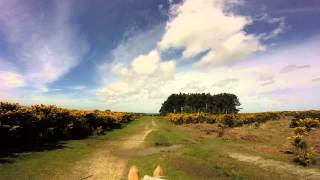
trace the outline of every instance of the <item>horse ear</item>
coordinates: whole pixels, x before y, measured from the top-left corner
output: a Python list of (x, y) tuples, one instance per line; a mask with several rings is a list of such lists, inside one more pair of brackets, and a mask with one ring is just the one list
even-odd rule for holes
[(128, 180), (139, 180), (139, 173), (138, 169), (134, 164), (132, 167), (131, 165), (128, 176)]
[(153, 174), (154, 177), (159, 177), (164, 176), (163, 170), (162, 169), (160, 165), (158, 165), (154, 171)]

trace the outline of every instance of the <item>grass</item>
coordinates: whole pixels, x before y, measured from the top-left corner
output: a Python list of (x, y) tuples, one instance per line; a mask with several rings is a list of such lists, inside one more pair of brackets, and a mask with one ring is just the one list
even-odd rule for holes
[(87, 139), (66, 141), (60, 143), (62, 147), (57, 149), (37, 152), (26, 152), (17, 154), (13, 157), (3, 157), (1, 162), (8, 162), (0, 164), (0, 179), (12, 180), (15, 179), (50, 179), (56, 174), (62, 174), (68, 172), (73, 166), (76, 162), (82, 159), (89, 157), (101, 143), (110, 140), (116, 140), (125, 137), (130, 136), (130, 134), (134, 133), (144, 128), (145, 124), (149, 123), (145, 117), (141, 119), (130, 123), (125, 125), (126, 127), (122, 129), (117, 129), (106, 133), (106, 135), (100, 136), (92, 136)]
[(91, 148), (91, 144), (95, 141), (93, 139), (87, 140), (78, 140), (66, 142), (66, 143), (62, 149), (40, 152), (34, 152), (19, 154), (14, 158), (12, 163), (4, 164), (0, 164), (0, 176), (4, 179), (44, 179), (51, 176), (55, 173), (59, 173), (67, 169), (71, 168), (72, 164), (77, 161), (84, 157), (89, 153), (93, 151), (93, 148)]
[(175, 144), (181, 144), (185, 143), (189, 141), (188, 136), (189, 134), (185, 131), (184, 130), (180, 131), (175, 127), (169, 125), (167, 121), (163, 120), (163, 118), (159, 117), (155, 117), (157, 118), (153, 118), (156, 123), (157, 126), (156, 129), (147, 136), (146, 141), (145, 143), (149, 146), (169, 146)]
[[(180, 180), (198, 179), (196, 180), (217, 179), (299, 179), (294, 174), (279, 172), (276, 170), (265, 169), (249, 163), (243, 162), (233, 159), (228, 156), (228, 152), (235, 152), (259, 156), (268, 159), (272, 159), (288, 163), (292, 163), (292, 157), (280, 151), (290, 142), (287, 138), (291, 132), (287, 125), (288, 120), (274, 121), (268, 122), (260, 127), (256, 128), (250, 126), (232, 129), (226, 132), (224, 138), (216, 138), (214, 134), (209, 135), (204, 132), (195, 125), (183, 126), (176, 126), (169, 123), (164, 119), (160, 117), (153, 120), (158, 124), (158, 129), (149, 134), (146, 140), (146, 147), (170, 146), (179, 144), (183, 146), (177, 150), (167, 151), (141, 157), (135, 157), (131, 158), (127, 168), (134, 164), (137, 165), (141, 175), (152, 175), (153, 170), (158, 164), (162, 166), (168, 179)], [(216, 125), (207, 125), (211, 127)]]
[[(126, 171), (127, 173), (131, 165), (137, 165), (141, 175), (152, 175), (153, 171), (157, 165), (161, 165), (163, 168), (168, 180), (191, 180), (228, 179), (296, 179), (300, 178), (288, 172), (278, 172), (277, 168), (271, 169), (261, 168), (253, 164), (239, 161), (231, 158), (227, 153), (234, 152), (257, 156), (267, 159), (272, 159), (293, 164), (292, 159), (292, 155), (286, 154), (282, 151), (289, 148), (291, 141), (286, 138), (293, 132), (288, 127), (289, 120), (273, 121), (268, 122), (258, 127), (245, 126), (226, 130), (223, 138), (216, 138), (216, 125), (204, 124), (181, 126), (176, 126), (171, 124), (161, 117), (143, 117), (138, 120), (127, 124), (125, 128), (112, 131), (103, 136), (93, 136), (87, 139), (61, 142), (62, 147), (52, 150), (37, 152), (28, 152), (16, 154), (14, 157), (7, 157), (0, 159), (9, 162), (0, 164), (0, 179), (51, 179), (57, 174), (68, 173), (77, 161), (87, 158), (106, 142), (112, 140), (116, 141), (130, 136), (152, 126), (152, 120), (155, 122), (156, 126), (152, 132), (145, 138), (145, 146), (141, 151), (148, 149), (158, 149), (162, 148), (163, 150), (136, 156), (130, 156), (129, 162)], [(319, 144), (317, 138), (320, 132), (318, 129), (311, 134), (309, 138)], [(174, 149), (169, 148), (174, 146), (178, 147)], [(122, 178), (126, 180), (126, 175)]]

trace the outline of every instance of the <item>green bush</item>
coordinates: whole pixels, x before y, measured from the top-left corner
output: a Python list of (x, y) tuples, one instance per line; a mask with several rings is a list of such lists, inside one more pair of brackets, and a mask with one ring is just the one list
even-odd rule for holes
[(234, 116), (230, 115), (225, 115), (222, 121), (223, 124), (227, 127), (233, 127), (237, 125), (236, 121), (234, 120)]

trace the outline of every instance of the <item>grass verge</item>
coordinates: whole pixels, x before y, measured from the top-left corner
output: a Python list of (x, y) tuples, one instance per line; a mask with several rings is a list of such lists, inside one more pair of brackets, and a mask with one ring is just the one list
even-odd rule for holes
[(132, 122), (128, 124), (124, 124), (124, 128), (120, 129), (117, 129), (107, 132), (106, 135), (100, 136), (93, 136), (86, 139), (78, 140), (72, 140), (60, 142), (58, 148), (50, 150), (39, 151), (19, 153), (12, 156), (5, 156), (1, 157), (0, 166), (0, 179), (12, 180), (17, 179), (51, 179), (57, 174), (63, 174), (68, 172), (74, 165), (78, 161), (82, 159), (90, 157), (91, 154), (95, 152), (101, 143), (112, 140), (116, 141), (118, 139), (127, 137), (136, 132), (139, 131), (147, 125), (152, 123), (145, 118), (139, 118), (141, 119)]

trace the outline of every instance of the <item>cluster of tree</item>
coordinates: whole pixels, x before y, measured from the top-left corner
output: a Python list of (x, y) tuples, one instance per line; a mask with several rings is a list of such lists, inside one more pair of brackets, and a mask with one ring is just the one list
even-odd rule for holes
[(38, 105), (27, 107), (20, 106), (19, 104), (13, 103), (8, 103), (0, 102), (0, 144), (3, 146), (15, 146), (41, 144), (49, 142), (54, 142), (59, 140), (84, 138), (93, 134), (93, 133), (102, 134), (107, 130), (121, 127), (121, 122), (127, 122), (131, 120), (131, 115), (119, 112), (95, 111), (90, 111), (70, 110), (54, 106)]
[(213, 95), (209, 93), (193, 93), (189, 94), (182, 93), (178, 94), (174, 94), (170, 95), (167, 99), (162, 105), (160, 112), (161, 115), (165, 115), (168, 113), (190, 113), (203, 112), (217, 114), (231, 114), (240, 112), (237, 107), (241, 105), (237, 96), (233, 94), (224, 93)]

